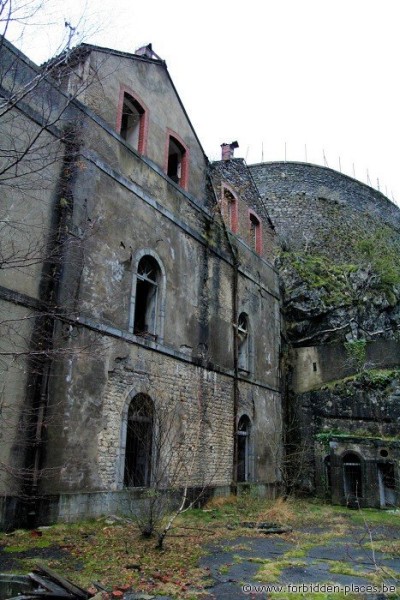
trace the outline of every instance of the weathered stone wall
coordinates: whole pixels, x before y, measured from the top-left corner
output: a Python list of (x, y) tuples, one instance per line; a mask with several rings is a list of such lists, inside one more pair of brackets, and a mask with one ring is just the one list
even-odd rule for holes
[(189, 149), (189, 192), (202, 201), (205, 197), (205, 186), (206, 158), (183, 106), (172, 83), (165, 63), (122, 53), (111, 53), (99, 49), (92, 52), (90, 58), (90, 68), (100, 76), (85, 90), (83, 102), (97, 115), (103, 119), (115, 132), (121, 85), (127, 87), (137, 94), (148, 109), (149, 122), (148, 127), (148, 139), (145, 155), (163, 170), (166, 162), (167, 142), (167, 131), (176, 132)]
[[(369, 437), (358, 437), (350, 435), (333, 435), (329, 438), (318, 440), (315, 445), (317, 484), (316, 490), (319, 496), (324, 497), (332, 496), (332, 501), (338, 504), (349, 505), (353, 508), (361, 507), (392, 508), (398, 505), (399, 499), (399, 488), (400, 474), (399, 469), (400, 445), (399, 441)], [(359, 470), (360, 480), (357, 485), (356, 494), (348, 492), (351, 487), (351, 473), (346, 473), (345, 462), (350, 452), (352, 462), (356, 456), (359, 461)]]
[[(60, 470), (59, 480), (48, 481), (46, 492), (109, 490), (122, 489), (125, 452), (126, 422), (129, 403), (136, 394), (145, 393), (153, 400), (157, 414), (164, 408), (168, 408), (162, 426), (179, 431), (170, 434), (176, 449), (178, 442), (182, 456), (191, 446), (194, 463), (190, 470), (188, 481), (191, 485), (219, 485), (229, 483), (232, 473), (233, 422), (232, 417), (232, 383), (231, 378), (137, 345), (101, 339), (98, 343), (97, 358), (89, 355), (78, 360), (73, 359), (69, 372), (65, 373), (66, 365), (60, 367), (55, 380), (57, 384), (52, 392), (55, 398), (69, 398), (68, 403), (54, 404), (55, 411), (49, 421), (49, 446), (53, 449), (48, 458), (48, 467)], [(181, 484), (182, 472), (177, 480), (169, 482), (172, 487)], [(168, 462), (165, 470), (175, 474), (173, 464)], [(169, 448), (165, 446), (163, 452), (166, 460)], [(82, 335), (79, 346), (85, 342)]]
[(65, 153), (63, 139), (65, 120), (70, 118), (72, 112), (64, 95), (55, 90), (48, 80), (40, 76), (40, 69), (2, 38), (0, 52), (0, 93), (3, 108), (0, 123), (0, 186), (1, 190), (0, 213), (0, 404), (0, 494), (5, 494), (4, 509), (8, 510), (7, 498), (19, 493), (22, 486), (26, 485), (26, 457), (28, 428), (31, 423), (34, 380), (40, 359), (40, 352), (33, 353), (32, 336), (38, 317), (45, 308), (42, 299), (46, 269), (53, 259), (51, 248), (53, 220), (57, 205)]
[[(379, 192), (351, 178), (327, 168), (308, 164), (280, 162), (254, 165), (250, 169), (276, 229), (280, 243), (276, 265), (280, 272), (283, 294), (283, 315), (286, 338), (289, 343), (287, 370), (288, 386), (286, 433), (289, 446), (288, 460), (294, 485), (305, 491), (323, 493), (336, 502), (347, 502), (343, 481), (344, 473), (343, 458), (347, 452), (354, 452), (360, 457), (362, 502), (366, 506), (384, 506), (384, 493), (379, 464), (385, 460), (375, 449), (389, 443), (389, 438), (397, 437), (400, 414), (398, 410), (399, 325), (400, 319), (399, 288), (400, 272), (397, 267), (400, 225), (400, 209)], [(327, 456), (330, 460), (331, 490), (327, 485)], [(399, 460), (395, 452), (386, 462)], [(333, 445), (326, 450), (324, 443)]]
[(398, 231), (400, 230), (400, 212), (397, 206), (381, 193), (362, 183), (332, 169), (305, 163), (272, 162), (249, 166), (251, 172), (262, 197), (268, 207), (268, 211), (280, 237), (302, 247), (308, 239), (320, 237), (319, 232), (325, 237), (325, 233), (342, 220), (354, 222), (366, 215), (370, 224), (373, 218), (376, 223), (384, 223)]
[[(291, 385), (294, 392), (299, 394), (313, 389), (317, 389), (329, 382), (342, 379), (353, 374), (357, 368), (353, 358), (342, 344), (329, 344), (323, 345), (296, 348), (291, 350), (291, 362), (293, 366)], [(366, 342), (365, 347), (365, 357), (359, 367), (367, 369), (388, 369), (398, 366), (400, 353), (400, 342), (393, 340), (378, 340)]]
[(35, 312), (23, 306), (13, 305), (10, 301), (0, 300), (0, 401), (0, 494), (17, 494), (23, 481), (24, 451), (26, 440), (26, 431), (23, 427), (26, 423), (30, 408), (26, 401), (26, 387), (29, 381), (29, 361), (27, 353), (29, 349)]
[(236, 233), (238, 237), (254, 250), (250, 232), (249, 209), (253, 210), (260, 219), (262, 223), (262, 249), (261, 256), (265, 259), (269, 261), (273, 260), (275, 240), (275, 233), (267, 211), (267, 205), (262, 200), (251, 175), (251, 171), (245, 164), (243, 159), (233, 159), (224, 161), (217, 161), (212, 164), (211, 173), (214, 184), (215, 193), (221, 207), (222, 215), (229, 230), (231, 229), (231, 223), (229, 223), (228, 213), (226, 202), (223, 197), (224, 185), (228, 185), (230, 189), (234, 191), (238, 206), (237, 211), (237, 229)]
[[(13, 289), (13, 276), (7, 278), (2, 300), (25, 325), (12, 332), (9, 342), (27, 354), (34, 348), (41, 359), (16, 382), (20, 366), (17, 360), (8, 370), (13, 402), (26, 397), (31, 427), (38, 435), (30, 456), (40, 462), (40, 472), (26, 471), (27, 490), (32, 489), (30, 512), (43, 516), (48, 508), (53, 519), (97, 515), (103, 506), (117, 507), (127, 503), (124, 477), (128, 408), (135, 395), (145, 393), (153, 402), (156, 413), (170, 407), (171, 430), (179, 445), (170, 441), (159, 459), (165, 474), (164, 486), (215, 486), (226, 492), (234, 480), (234, 452), (237, 423), (244, 414), (250, 419), (247, 481), (272, 492), (279, 482), (281, 423), (279, 368), (280, 300), (277, 273), (270, 263), (274, 233), (246, 166), (240, 161), (235, 172), (225, 174), (243, 200), (241, 205), (242, 239), (227, 232), (206, 172), (207, 160), (163, 63), (92, 50), (92, 63), (85, 58), (81, 75), (95, 78), (80, 98), (90, 106), (71, 100), (63, 124), (68, 132), (66, 148), (44, 173), (49, 185), (37, 217), (28, 201), (17, 216), (28, 230), (34, 213), (34, 243), (56, 250), (44, 269), (41, 255), (30, 273), (33, 282)], [(138, 93), (148, 112), (148, 144), (143, 156), (128, 145), (115, 130), (121, 85)], [(189, 184), (187, 192), (164, 173), (168, 135), (172, 130), (189, 148)], [(249, 315), (248, 364), (239, 370), (235, 355), (239, 310)], [(262, 257), (250, 247), (246, 225), (250, 208), (262, 219), (264, 234)], [(158, 300), (151, 307), (155, 327), (137, 326), (135, 312), (138, 293), (145, 308), (150, 288)], [(157, 262), (155, 279), (148, 273), (139, 273), (139, 260), (145, 255)], [(49, 94), (57, 108), (66, 98), (49, 82)], [(29, 124), (37, 97), (30, 107), (21, 107)], [(11, 432), (21, 425), (20, 414), (14, 413)], [(30, 310), (46, 316), (39, 322), (29, 314)], [(27, 462), (25, 454), (21, 463), (11, 458), (17, 470)], [(4, 511), (14, 511), (11, 496)], [(36, 488), (36, 475), (40, 480), (40, 503)], [(10, 434), (10, 444), (19, 442)], [(18, 492), (9, 486), (5, 493)]]
[[(238, 309), (249, 313), (251, 328), (251, 370), (236, 376), (239, 388), (237, 421), (243, 413), (251, 419), (252, 450), (250, 481), (275, 486), (279, 478), (281, 422), (279, 383), (279, 294), (277, 274), (270, 264), (239, 241), (236, 250), (240, 265), (235, 272), (233, 252), (212, 194), (205, 199), (206, 179), (196, 189), (196, 198), (171, 182), (158, 165), (129, 148), (108, 125), (87, 111), (77, 173), (74, 182), (72, 227), (75, 232), (87, 232), (76, 245), (69, 245), (63, 272), (62, 302), (75, 315), (70, 330), (57, 331), (57, 345), (71, 348), (70, 355), (54, 364), (51, 380), (51, 399), (45, 467), (58, 476), (42, 481), (43, 492), (54, 495), (122, 489), (127, 411), (130, 400), (136, 393), (146, 393), (158, 407), (176, 403), (184, 453), (200, 439), (200, 451), (189, 477), (191, 485), (202, 485), (205, 475), (211, 480), (207, 483), (227, 488), (232, 482), (233, 472), (235, 367), (234, 362), (234, 294), (236, 288)], [(148, 253), (157, 258), (163, 273), (163, 330), (154, 336), (137, 336), (131, 328), (138, 256)], [(163, 101), (168, 108), (177, 97), (169, 91)], [(246, 192), (251, 206), (257, 194), (254, 187)], [(165, 471), (174, 471), (174, 458)], [(268, 222), (270, 243), (273, 235)]]

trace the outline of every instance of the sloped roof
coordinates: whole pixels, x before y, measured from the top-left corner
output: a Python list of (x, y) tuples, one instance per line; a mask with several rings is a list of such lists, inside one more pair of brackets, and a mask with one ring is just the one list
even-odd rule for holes
[(200, 140), (186, 110), (170, 75), (167, 66), (166, 61), (160, 58), (154, 51), (151, 43), (138, 49), (135, 53), (131, 53), (114, 49), (99, 46), (91, 44), (82, 43), (74, 48), (66, 50), (40, 66), (51, 72), (54, 64), (55, 70), (62, 70), (63, 66), (72, 66), (82, 61), (92, 52), (97, 52), (128, 59), (157, 65), (165, 70), (172, 88), (200, 148), (207, 160), (208, 160)]

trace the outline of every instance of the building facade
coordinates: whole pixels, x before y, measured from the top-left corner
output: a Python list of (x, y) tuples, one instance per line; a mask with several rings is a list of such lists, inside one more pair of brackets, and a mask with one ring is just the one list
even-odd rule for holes
[(224, 494), (250, 487), (271, 498), (282, 488), (321, 495), (337, 503), (387, 507), (398, 504), (400, 482), (398, 436), (400, 285), (398, 265), (400, 210), (379, 192), (331, 169), (300, 163), (267, 163), (249, 166), (234, 154), (238, 142), (222, 144), (221, 161), (209, 162), (162, 59), (148, 45), (131, 54), (84, 44), (39, 68), (3, 39), (0, 49), (0, 184), (1, 188), (0, 223), (0, 509), (2, 527), (78, 519), (116, 511), (129, 512), (144, 504), (148, 490), (191, 490), (192, 495)]
[[(2, 251), (4, 268), (0, 270), (2, 321), (2, 440), (0, 477), (3, 526), (72, 519), (131, 509), (132, 503), (140, 503), (147, 488), (175, 489), (184, 487), (225, 493), (238, 486), (252, 484), (263, 494), (274, 495), (280, 483), (281, 439), (280, 354), (280, 308), (278, 276), (273, 264), (274, 230), (244, 161), (229, 156), (210, 166), (164, 63), (148, 45), (133, 55), (87, 45), (39, 69), (5, 41), (1, 49), (2, 95), (9, 110), (2, 120), (3, 137), (19, 149), (18, 165), (5, 152), (0, 183), (4, 191)], [(31, 135), (16, 134), (27, 127)], [(25, 94), (27, 82), (35, 82)]]

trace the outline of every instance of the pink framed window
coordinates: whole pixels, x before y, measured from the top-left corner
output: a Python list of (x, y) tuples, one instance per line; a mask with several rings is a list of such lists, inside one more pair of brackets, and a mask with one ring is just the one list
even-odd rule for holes
[(261, 222), (259, 218), (253, 210), (249, 210), (250, 234), (250, 243), (252, 247), (258, 254), (262, 255), (262, 231)]
[(148, 120), (148, 110), (146, 106), (136, 93), (125, 86), (121, 86), (117, 115), (116, 129), (127, 143), (140, 153), (145, 155), (147, 144)]
[(227, 223), (233, 233), (237, 233), (238, 229), (238, 201), (236, 197), (232, 191), (228, 187), (224, 186), (222, 188), (222, 200), (223, 212), (226, 216)]
[(167, 175), (176, 183), (181, 187), (186, 190), (188, 189), (188, 178), (189, 174), (188, 170), (189, 162), (189, 150), (181, 138), (175, 133), (169, 130), (167, 131), (167, 140), (165, 154), (165, 160), (164, 169)]

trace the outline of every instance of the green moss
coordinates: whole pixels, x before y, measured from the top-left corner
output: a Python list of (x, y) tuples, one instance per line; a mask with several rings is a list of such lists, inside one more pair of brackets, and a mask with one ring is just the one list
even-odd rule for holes
[(339, 394), (345, 393), (347, 397), (355, 394), (355, 386), (364, 389), (370, 389), (383, 390), (389, 387), (393, 382), (395, 380), (400, 378), (400, 368), (395, 368), (393, 369), (378, 369), (362, 370), (354, 375), (348, 376), (339, 380), (334, 380), (324, 384), (321, 390), (333, 391)]
[(354, 364), (359, 372), (362, 370), (365, 364), (366, 360), (366, 339), (360, 339), (344, 343), (345, 349), (348, 356)]
[(357, 265), (350, 263), (335, 264), (332, 259), (321, 254), (304, 252), (283, 252), (280, 257), (284, 264), (290, 264), (292, 268), (296, 271), (301, 279), (312, 289), (319, 289), (321, 292), (321, 298), (326, 305), (350, 305), (353, 301), (353, 297), (352, 288), (349, 281), (349, 274), (357, 271)]
[(221, 574), (227, 574), (229, 572), (231, 565), (229, 564), (223, 564), (225, 565), (221, 565), (218, 569), (218, 572)]
[(400, 284), (400, 265), (398, 258), (400, 251), (400, 245), (397, 239), (393, 238), (393, 231), (388, 227), (381, 227), (370, 234), (360, 238), (356, 243), (356, 248), (370, 263), (373, 271), (379, 276), (379, 280), (375, 282), (375, 286), (382, 289), (392, 288), (390, 287)]
[(315, 436), (316, 440), (323, 444), (326, 449), (330, 448), (329, 447), (329, 442), (333, 437), (337, 438), (348, 439), (359, 438), (373, 440), (378, 440), (386, 442), (396, 442), (400, 441), (400, 436), (380, 436), (372, 434), (366, 430), (359, 429), (351, 433), (333, 433), (331, 431), (320, 433)]
[(44, 548), (51, 547), (52, 543), (51, 539), (39, 538), (40, 539), (24, 538), (26, 539), (19, 544), (12, 545), (8, 545), (3, 548), (3, 552), (12, 553), (16, 553), (23, 552), (32, 548)]
[(302, 566), (306, 566), (306, 563), (303, 561), (281, 558), (281, 559), (266, 560), (263, 565), (259, 570), (257, 574), (257, 580), (266, 583), (273, 583), (279, 580), (280, 577), (283, 570), (289, 568)]
[[(400, 242), (390, 227), (371, 228), (372, 232), (360, 231), (354, 236), (348, 229), (335, 229), (335, 236), (333, 240), (326, 239), (318, 250), (313, 249), (296, 251), (284, 250), (280, 252), (279, 257), (283, 267), (292, 268), (310, 289), (319, 289), (321, 293), (321, 300), (328, 306), (343, 306), (364, 303), (365, 291), (372, 293), (384, 293), (390, 306), (395, 306), (399, 299), (395, 287), (400, 284), (400, 263), (398, 259), (400, 252)], [(362, 269), (367, 275), (366, 288), (361, 292), (354, 287), (354, 279), (351, 275)]]
[(333, 561), (329, 561), (329, 570), (331, 573), (338, 574), (353, 576), (361, 576), (361, 575), (365, 576), (367, 574), (355, 569), (351, 562)]

